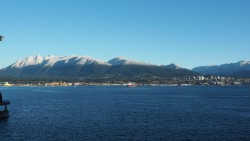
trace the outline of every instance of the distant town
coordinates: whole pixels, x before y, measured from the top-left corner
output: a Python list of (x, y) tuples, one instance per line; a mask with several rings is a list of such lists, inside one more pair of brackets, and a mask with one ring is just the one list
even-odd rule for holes
[(135, 79), (135, 81), (122, 80), (118, 80), (96, 81), (45, 81), (37, 80), (24, 81), (2, 82), (0, 82), (0, 86), (7, 86), (5, 87), (12, 86), (189, 86), (204, 85), (208, 86), (209, 85), (216, 85), (220, 86), (235, 85), (250, 85), (250, 78), (239, 78), (233, 77), (211, 76), (199, 76), (185, 77), (181, 77), (163, 78), (154, 76), (156, 77), (148, 78)]

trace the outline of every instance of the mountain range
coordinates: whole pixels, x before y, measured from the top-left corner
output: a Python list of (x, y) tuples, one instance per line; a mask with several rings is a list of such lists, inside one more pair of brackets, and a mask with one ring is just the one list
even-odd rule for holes
[(250, 77), (250, 61), (241, 61), (234, 63), (230, 63), (219, 65), (202, 66), (193, 68), (192, 70), (199, 73), (203, 75), (214, 75), (223, 76), (240, 77)]
[(7, 67), (0, 70), (0, 76), (3, 77), (41, 78), (72, 78), (83, 79), (87, 78), (96, 79), (125, 79), (129, 80), (138, 79), (143, 79), (174, 77), (205, 75), (234, 76), (232, 77), (250, 77), (250, 61), (241, 61), (234, 63), (210, 66), (204, 66), (196, 67), (191, 70), (186, 69), (178, 66), (174, 64), (164, 65), (155, 65), (121, 57), (117, 57), (112, 59), (107, 62), (99, 59), (93, 58), (89, 56), (56, 56), (50, 55), (43, 57), (39, 55), (35, 55), (18, 60), (14, 63)]
[(0, 70), (0, 76), (23, 77), (40, 77), (38, 78), (46, 77), (69, 78), (79, 78), (104, 79), (108, 78), (117, 79), (144, 79), (159, 77), (171, 77), (194, 76), (199, 75), (198, 73), (190, 70), (179, 67), (175, 64), (165, 65), (160, 66), (142, 62), (124, 58), (120, 57), (114, 58), (107, 62), (102, 60), (93, 58), (89, 56), (54, 56), (50, 55), (43, 57), (39, 55), (35, 55), (18, 60), (14, 63), (7, 67)]

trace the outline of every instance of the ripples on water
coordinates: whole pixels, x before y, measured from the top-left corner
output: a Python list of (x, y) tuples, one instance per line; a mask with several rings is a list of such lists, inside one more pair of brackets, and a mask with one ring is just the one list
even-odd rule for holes
[(8, 99), (12, 102), (9, 108), (11, 116), (6, 120), (0, 120), (0, 141), (21, 140), (27, 141), (44, 140), (49, 141), (76, 140), (250, 140), (250, 87), (138, 87), (134, 88), (120, 87), (22, 87), (13, 87), (7, 88), (1, 87), (0, 89), (3, 93), (4, 99)]

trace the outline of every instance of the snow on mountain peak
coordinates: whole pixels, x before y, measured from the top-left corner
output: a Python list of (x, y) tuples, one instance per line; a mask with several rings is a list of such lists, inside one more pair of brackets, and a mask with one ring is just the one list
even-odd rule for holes
[(10, 67), (22, 68), (23, 67), (35, 65), (41, 65), (44, 67), (52, 67), (55, 65), (87, 65), (91, 64), (106, 65), (110, 66), (111, 65), (115, 66), (120, 65), (145, 65), (150, 66), (154, 64), (145, 63), (140, 61), (136, 61), (131, 59), (128, 59), (124, 57), (118, 57), (114, 58), (107, 62), (100, 59), (93, 58), (90, 56), (79, 56), (75, 55), (67, 56), (60, 56), (48, 55), (44, 57), (43, 57), (39, 55), (35, 55), (35, 56), (26, 57), (26, 58), (18, 60), (13, 64)]
[(250, 65), (250, 61), (248, 60), (242, 60), (244, 61), (239, 61), (240, 66), (249, 65)]
[(45, 66), (52, 66), (58, 62), (63, 62), (63, 64), (72, 64), (81, 65), (96, 64), (107, 65), (109, 64), (99, 59), (95, 59), (89, 56), (80, 56), (72, 55), (70, 56), (49, 56), (45, 57), (47, 61), (46, 60)]
[(21, 59), (17, 61), (13, 64), (10, 66), (15, 67), (22, 67), (26, 66), (33, 65), (41, 64), (43, 61), (43, 57), (40, 56), (40, 55), (36, 55), (34, 56), (30, 56), (23, 59)]
[(39, 55), (34, 55), (36, 56), (25, 57), (27, 58), (21, 59), (17, 61), (13, 64), (12, 63), (11, 67), (23, 68), (22, 67), (34, 65), (42, 65), (46, 67), (51, 67), (56, 64), (57, 65), (70, 64), (75, 65), (73, 64), (80, 65), (96, 64), (103, 65), (110, 65), (110, 64), (106, 62), (99, 59), (96, 59), (89, 56), (78, 56), (74, 55), (68, 56), (58, 56), (50, 55), (43, 57)]
[(93, 64), (106, 65), (110, 65), (110, 64), (102, 60), (93, 58), (89, 56), (80, 56), (82, 57), (78, 57), (76, 58), (78, 66), (79, 65), (88, 64), (92, 64), (95, 63)]
[(48, 55), (43, 58), (45, 60), (55, 59), (59, 57), (52, 55)]

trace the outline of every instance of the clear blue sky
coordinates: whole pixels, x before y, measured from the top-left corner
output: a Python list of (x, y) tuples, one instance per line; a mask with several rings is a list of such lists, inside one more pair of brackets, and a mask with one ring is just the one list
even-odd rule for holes
[(155, 64), (164, 65), (175, 63), (183, 67), (190, 68), (201, 65), (218, 64), (250, 59), (250, 0), (0, 0), (0, 7), (1, 14), (0, 19), (0, 34), (5, 36), (5, 40), (0, 43), (0, 68), (5, 67), (14, 62), (18, 59), (37, 54), (44, 56), (49, 54), (61, 56), (76, 55), (87, 55), (108, 61), (107, 60), (120, 56)]

